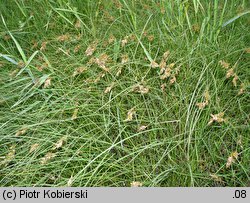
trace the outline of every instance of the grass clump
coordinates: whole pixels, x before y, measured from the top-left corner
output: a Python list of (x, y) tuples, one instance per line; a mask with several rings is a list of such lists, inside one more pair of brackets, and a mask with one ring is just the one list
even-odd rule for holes
[(204, 186), (248, 186), (250, 179), (249, 96), (249, 46), (249, 3), (245, 1), (198, 1), (165, 1), (106, 0), (100, 1), (9, 1), (5, 0), (1, 3), (0, 47), (0, 186)]

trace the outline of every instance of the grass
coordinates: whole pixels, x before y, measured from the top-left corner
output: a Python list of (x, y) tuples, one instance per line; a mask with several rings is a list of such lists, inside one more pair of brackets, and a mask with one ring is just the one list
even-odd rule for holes
[[(249, 2), (244, 0), (217, 1), (201, 0), (186, 1), (176, 0), (143, 1), (127, 0), (80, 1), (74, 0), (46, 1), (2, 0), (0, 8), (1, 19), (0, 30), (0, 186), (128, 186), (136, 180), (145, 186), (250, 186), (250, 142), (249, 117), (250, 39)], [(160, 67), (152, 68), (153, 62), (160, 63), (166, 50), (170, 53), (166, 61), (166, 65), (175, 64), (171, 69), (171, 76), (162, 80)], [(217, 119), (209, 126), (210, 116), (224, 112), (224, 116), (221, 121)], [(87, 56), (86, 51), (91, 44), (94, 51)], [(125, 121), (129, 117), (128, 112), (133, 108), (131, 118)], [(204, 107), (198, 108), (197, 103), (203, 103)], [(204, 96), (204, 92), (210, 93), (208, 99)], [(231, 68), (234, 72), (227, 78)], [(138, 130), (143, 125), (146, 129)], [(226, 70), (226, 63), (230, 64)]]

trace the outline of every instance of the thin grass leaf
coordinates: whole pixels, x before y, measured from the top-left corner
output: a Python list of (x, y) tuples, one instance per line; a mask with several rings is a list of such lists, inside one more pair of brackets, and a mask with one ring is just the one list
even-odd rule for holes
[(2, 57), (6, 59), (8, 61), (15, 65), (18, 65), (18, 62), (17, 62), (13, 59), (8, 56), (9, 55), (1, 54), (0, 52), (0, 57)]
[(20, 75), (24, 70), (27, 70), (29, 74), (30, 78), (31, 77), (33, 81), (33, 83), (35, 79), (33, 75), (30, 70), (30, 69), (27, 68), (33, 59), (39, 52), (40, 51), (35, 51), (30, 57), (23, 68), (20, 70), (16, 76), (16, 77)]
[(222, 26), (223, 27), (224, 27), (232, 23), (236, 20), (245, 15), (250, 13), (250, 10), (242, 13), (241, 13), (238, 15), (225, 22)]
[(27, 62), (27, 59), (25, 54), (23, 50), (18, 42), (11, 33), (7, 27), (7, 26), (4, 19), (2, 15), (1, 16), (2, 20), (4, 25), (7, 30), (9, 35), (10, 35), (16, 46), (19, 52), (19, 54), (20, 54), (22, 58), (25, 63)]

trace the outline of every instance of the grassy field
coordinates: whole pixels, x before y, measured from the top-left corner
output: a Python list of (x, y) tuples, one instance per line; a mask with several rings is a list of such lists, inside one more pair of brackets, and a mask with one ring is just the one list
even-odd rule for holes
[(1, 0), (0, 5), (0, 169), (0, 186), (169, 186), (250, 186), (250, 175), (249, 81), (250, 75), (250, 6), (247, 0), (121, 0), (57, 0)]

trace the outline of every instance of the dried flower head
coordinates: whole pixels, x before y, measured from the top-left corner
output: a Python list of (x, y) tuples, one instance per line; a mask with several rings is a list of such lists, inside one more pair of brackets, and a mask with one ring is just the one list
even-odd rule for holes
[(28, 129), (26, 128), (27, 127), (23, 128), (17, 131), (15, 135), (18, 136), (22, 135), (26, 133)]
[(73, 183), (74, 179), (73, 176), (71, 176), (68, 181), (67, 183), (67, 187), (71, 187)]
[(170, 84), (174, 84), (176, 82), (176, 78), (174, 74), (170, 80)]
[(11, 71), (10, 75), (9, 73), (10, 77), (15, 77), (19, 70), (17, 69), (16, 68), (15, 70)]
[(135, 41), (137, 39), (135, 34), (131, 34), (130, 33), (129, 38), (131, 41)]
[(47, 43), (45, 40), (44, 42), (42, 42), (40, 49), (40, 51), (44, 51), (46, 49)]
[(167, 67), (171, 69), (175, 66), (175, 63), (172, 63), (167, 66)]
[(237, 80), (239, 79), (237, 75), (235, 74), (233, 79), (232, 82), (235, 88), (237, 85)]
[(93, 57), (91, 57), (88, 62), (87, 64), (89, 65), (93, 65), (94, 64), (96, 59)]
[(85, 52), (86, 56), (90, 56), (93, 55), (93, 54), (95, 51), (97, 47), (97, 41), (96, 41), (92, 43), (87, 47), (87, 48)]
[(117, 77), (122, 73), (122, 68), (119, 68), (116, 74), (116, 78)]
[(31, 146), (29, 152), (30, 153), (31, 153), (37, 150), (39, 146), (40, 145), (36, 143), (32, 145)]
[(204, 107), (208, 104), (205, 102), (199, 102), (201, 103), (197, 103), (196, 106), (200, 109), (206, 108)]
[(76, 40), (80, 40), (82, 38), (82, 34), (80, 33), (76, 36)]
[(208, 89), (206, 89), (203, 95), (204, 95), (206, 103), (208, 103), (210, 99), (210, 95)]
[(110, 14), (111, 13), (106, 10), (104, 10), (104, 17), (106, 20), (107, 21), (111, 23), (116, 19)]
[(129, 36), (125, 36), (123, 40), (121, 42), (122, 47), (124, 47), (128, 42)]
[(109, 72), (110, 71), (106, 66), (107, 61), (109, 60), (109, 56), (106, 54), (105, 53), (101, 54), (98, 58), (95, 59), (95, 63), (106, 72)]
[(48, 65), (45, 61), (45, 63), (41, 63), (43, 64), (39, 66), (38, 65), (37, 70), (41, 72), (46, 68), (48, 67)]
[(77, 19), (75, 24), (75, 28), (81, 28), (81, 21), (78, 19)]
[(103, 78), (106, 74), (101, 72), (94, 81), (94, 83), (95, 83), (99, 82), (101, 78)]
[(38, 42), (33, 39), (32, 41), (32, 45), (33, 44), (31, 48), (34, 49), (38, 47)]
[(41, 159), (41, 164), (44, 165), (45, 164), (56, 156), (56, 154), (51, 152), (49, 152), (42, 158)]
[(162, 59), (159, 65), (159, 66), (161, 69), (161, 75), (163, 73), (165, 68), (166, 68), (166, 63), (165, 59)]
[(150, 35), (147, 37), (150, 42), (152, 42), (154, 39), (154, 35)]
[(236, 162), (234, 161), (238, 159), (238, 153), (239, 152), (235, 151), (234, 152), (233, 151), (229, 157), (228, 157), (226, 165), (226, 168), (229, 168), (232, 164), (232, 163)]
[(135, 108), (133, 108), (129, 110), (127, 114), (127, 117), (124, 121), (126, 122), (134, 120), (133, 119), (133, 117), (136, 113)]
[(73, 113), (71, 119), (72, 120), (78, 119), (77, 118), (78, 110), (80, 109), (76, 108)]
[(160, 10), (161, 14), (165, 14), (165, 12), (166, 12), (164, 7), (160, 7)]
[(111, 44), (117, 39), (113, 36), (115, 35), (111, 35), (108, 40), (108, 44)]
[(69, 34), (65, 34), (60, 36), (59, 37), (58, 35), (57, 40), (61, 42), (68, 41), (70, 39), (70, 35)]
[(223, 182), (222, 178), (215, 174), (210, 174), (210, 177), (216, 182), (222, 183)]
[(143, 94), (147, 94), (149, 92), (149, 88), (139, 84), (137, 84), (133, 86), (132, 91), (135, 92)]
[(164, 92), (166, 87), (166, 83), (162, 83), (164, 84), (161, 84), (161, 88), (162, 92)]
[(25, 64), (22, 60), (20, 61), (19, 61), (17, 65), (19, 68), (23, 68), (25, 65)]
[(207, 88), (203, 94), (204, 98), (205, 98), (205, 102), (201, 102), (196, 104), (196, 107), (197, 105), (199, 109), (203, 109), (204, 107), (208, 105), (210, 98), (210, 96)]
[(211, 114), (211, 118), (212, 117), (209, 122), (208, 125), (210, 125), (214, 122), (216, 122), (220, 123), (225, 122), (225, 119), (223, 118), (224, 114), (224, 112), (221, 112), (217, 114)]
[(58, 140), (54, 145), (53, 150), (55, 150), (60, 149), (66, 142), (67, 138), (68, 137), (64, 136)]
[(240, 134), (239, 139), (238, 137), (236, 144), (237, 142), (237, 146), (238, 144), (241, 148), (242, 149), (243, 149), (242, 142), (242, 136)]
[(228, 70), (226, 74), (226, 78), (230, 78), (230, 77), (234, 76), (234, 72), (233, 68), (232, 68)]
[(3, 38), (6, 42), (7, 41), (11, 39), (10, 35), (6, 34), (5, 34)]
[(138, 127), (137, 132), (140, 132), (146, 130), (148, 126), (144, 125), (142, 125)]
[(238, 91), (238, 95), (240, 95), (244, 93), (245, 89), (245, 84), (243, 83), (241, 83), (239, 93)]
[(199, 33), (200, 32), (200, 28), (199, 24), (194, 24), (192, 27), (193, 31), (197, 33)]
[(43, 88), (47, 88), (51, 86), (51, 78), (49, 77), (45, 80)]
[(113, 88), (115, 84), (113, 81), (110, 85), (110, 86), (107, 87), (104, 92), (106, 94), (110, 92)]
[(74, 71), (73, 76), (74, 77), (78, 75), (83, 73), (83, 72), (87, 71), (87, 68), (85, 67), (79, 67)]
[(170, 54), (170, 53), (169, 49), (168, 51), (164, 52), (163, 57), (164, 60), (167, 60)]
[(134, 181), (130, 183), (131, 187), (142, 187), (143, 184), (141, 182), (137, 181)]
[(172, 63), (168, 65), (167, 66), (166, 68), (162, 68), (160, 71), (160, 74), (164, 74), (161, 76), (161, 79), (165, 79), (169, 77), (170, 77), (172, 70), (175, 65), (175, 63)]
[(121, 62), (123, 64), (127, 63), (129, 60), (128, 54), (123, 54), (121, 58), (122, 59)]
[(172, 70), (169, 68), (164, 69), (166, 70), (163, 69), (161, 69), (161, 73), (162, 71), (163, 70), (163, 75), (161, 75), (160, 79), (164, 80), (165, 79), (169, 77), (170, 77), (171, 73)]
[(249, 54), (250, 52), (250, 47), (248, 48), (247, 49), (246, 47), (245, 52)]
[(119, 0), (113, 0), (113, 2), (117, 9), (121, 9), (122, 7), (122, 5)]
[(5, 165), (5, 166), (9, 164), (15, 157), (16, 149), (15, 151), (16, 145), (12, 145), (9, 149), (9, 151), (7, 155), (6, 155), (4, 160), (2, 161), (0, 165)]
[(146, 37), (147, 37), (148, 33), (146, 30), (143, 32), (143, 36)]
[(151, 66), (152, 68), (156, 68), (159, 67), (159, 64), (154, 61), (151, 61), (150, 67)]
[(81, 47), (80, 45), (76, 45), (74, 49), (74, 53), (78, 53)]
[(228, 63), (222, 60), (220, 60), (219, 63), (223, 68), (228, 69), (230, 67), (230, 63)]

